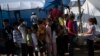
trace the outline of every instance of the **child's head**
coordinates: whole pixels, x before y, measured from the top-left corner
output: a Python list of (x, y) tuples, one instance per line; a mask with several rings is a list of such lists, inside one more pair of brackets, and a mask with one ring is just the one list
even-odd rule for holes
[(13, 27), (17, 29), (19, 24), (18, 23), (17, 21), (13, 23)]
[(19, 24), (22, 24), (24, 21), (25, 20), (21, 18), (18, 20)]
[(9, 20), (8, 19), (4, 19), (3, 22), (3, 26), (6, 27), (9, 25)]
[(41, 20), (38, 22), (38, 27), (43, 28), (45, 25), (45, 21)]
[(30, 27), (27, 27), (27, 33), (31, 33), (32, 31)]
[(49, 19), (46, 19), (45, 22), (46, 25), (49, 25)]
[(74, 21), (75, 17), (75, 15), (74, 14), (70, 15), (70, 16), (69, 20)]
[(95, 17), (93, 18), (96, 25), (97, 25), (97, 19)]
[(89, 25), (92, 25), (97, 24), (96, 18), (89, 18), (88, 21)]

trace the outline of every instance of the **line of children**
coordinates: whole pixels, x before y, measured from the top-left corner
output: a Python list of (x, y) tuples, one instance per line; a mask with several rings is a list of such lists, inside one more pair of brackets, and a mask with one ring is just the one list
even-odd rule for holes
[[(71, 15), (69, 19), (66, 16), (69, 16), (67, 15), (62, 15), (61, 17), (56, 20), (56, 26), (53, 25), (54, 28), (55, 26), (55, 30), (51, 31), (53, 30), (51, 28), (53, 27), (49, 24), (53, 24), (48, 20), (41, 21), (43, 20), (38, 21), (38, 23), (37, 24), (33, 24), (33, 26), (31, 27), (26, 27), (28, 26), (23, 23), (24, 21), (23, 19), (19, 19), (18, 22), (14, 22), (13, 27), (15, 29), (11, 30), (5, 27), (5, 29), (4, 27), (5, 31), (4, 34), (6, 34), (6, 32), (9, 35), (5, 36), (6, 41), (11, 40), (13, 41), (11, 42), (15, 45), (11, 48), (14, 49), (15, 49), (17, 53), (18, 56), (29, 56), (27, 55), (32, 56), (65, 56), (64, 53), (69, 52), (69, 56), (74, 56), (74, 48), (75, 44), (73, 40), (74, 40), (74, 39), (77, 35), (77, 27), (75, 25), (75, 20), (74, 22), (75, 16), (73, 15)], [(89, 19), (89, 25), (90, 25), (88, 29), (88, 32), (84, 33), (84, 35), (91, 34), (92, 34), (91, 36), (94, 36), (95, 29), (94, 24), (95, 24), (94, 19)], [(89, 47), (90, 47), (89, 49), (88, 47), (89, 56), (95, 55), (93, 53), (94, 49), (93, 48), (93, 41), (92, 37), (90, 39), (89, 36), (87, 40), (88, 46)], [(70, 43), (69, 48), (68, 50), (68, 43)], [(12, 31), (11, 35), (9, 34), (8, 33), (10, 33), (10, 31)], [(6, 20), (5, 20), (4, 22), (10, 22)], [(54, 37), (56, 37), (57, 35), (57, 38), (54, 39)], [(4, 26), (6, 26), (5, 24), (7, 23), (4, 23)], [(57, 46), (57, 51), (55, 47)], [(90, 49), (91, 48), (92, 48), (91, 52)], [(68, 23), (67, 20), (67, 18), (68, 19)], [(54, 36), (55, 33), (56, 36)], [(12, 53), (7, 53), (10, 54)], [(12, 35), (12, 39), (11, 37)], [(8, 28), (8, 25), (7, 26)]]

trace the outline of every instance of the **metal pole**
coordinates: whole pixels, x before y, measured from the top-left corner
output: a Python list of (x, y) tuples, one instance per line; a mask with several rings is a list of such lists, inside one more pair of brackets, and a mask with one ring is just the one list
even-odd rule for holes
[(78, 0), (78, 4), (79, 14), (79, 23), (80, 21), (79, 28), (79, 32), (83, 32), (82, 27), (82, 23), (81, 12), (81, 7), (80, 0)]
[(2, 11), (1, 6), (0, 4), (0, 9), (1, 19), (3, 19), (2, 15)]
[[(1, 6), (0, 4), (0, 10), (1, 18), (0, 23), (1, 21), (0, 25), (4, 25), (2, 24), (3, 20), (2, 11)], [(0, 26), (1, 28), (3, 27), (1, 26)]]
[(7, 3), (8, 12), (8, 16), (10, 20), (11, 19), (10, 15), (9, 6)]
[(9, 6), (7, 3), (8, 12), (8, 16), (11, 24), (13, 22), (12, 18), (11, 18)]

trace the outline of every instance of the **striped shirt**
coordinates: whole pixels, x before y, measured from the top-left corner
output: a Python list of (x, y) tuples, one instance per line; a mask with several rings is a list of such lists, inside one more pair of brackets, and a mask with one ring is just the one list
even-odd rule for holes
[(20, 32), (21, 31), (19, 31), (15, 29), (13, 31), (13, 41), (18, 44), (21, 44), (22, 42), (22, 36)]

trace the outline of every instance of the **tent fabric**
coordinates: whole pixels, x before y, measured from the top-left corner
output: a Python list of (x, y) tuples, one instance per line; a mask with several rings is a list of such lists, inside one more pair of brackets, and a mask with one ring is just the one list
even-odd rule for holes
[(1, 9), (4, 10), (23, 10), (28, 9), (39, 8), (43, 8), (44, 4), (45, 4), (45, 0), (1, 0), (0, 3)]
[[(86, 0), (86, 1), (82, 7), (84, 10), (84, 14), (82, 18), (84, 23), (85, 22), (86, 23), (88, 20), (88, 18), (95, 17), (97, 19), (98, 23), (96, 27), (98, 32), (99, 32), (100, 35), (100, 21), (99, 23), (100, 19), (100, 5), (99, 7), (100, 3), (98, 1), (100, 0)], [(85, 25), (86, 24), (84, 24), (84, 25)]]
[[(89, 18), (94, 17), (97, 19), (98, 23), (96, 26), (96, 30), (97, 32), (95, 33), (100, 34), (100, 21), (99, 23), (100, 19), (100, 8), (99, 10), (100, 6), (99, 7), (100, 3), (98, 1), (100, 0), (86, 0), (84, 4), (82, 5), (81, 10), (82, 11), (83, 11), (82, 19), (83, 25), (83, 31), (86, 31), (85, 27), (86, 28), (87, 27), (87, 23)], [(72, 7), (71, 10), (74, 14), (75, 12), (76, 17), (77, 15), (76, 19), (76, 21), (79, 14), (78, 7)]]
[[(84, 13), (88, 14), (93, 16), (100, 16), (100, 10), (99, 10), (100, 7), (97, 5), (96, 4), (98, 3), (97, 0), (95, 0), (95, 1), (94, 0), (92, 1), (92, 0), (87, 0), (82, 7), (84, 9)], [(94, 1), (94, 3), (92, 3)], [(97, 2), (97, 3), (96, 2)]]
[[(0, 0), (0, 5), (2, 10), (21, 10), (30, 9), (39, 8), (43, 8), (48, 9), (44, 7), (48, 6), (52, 1), (55, 1), (53, 0)], [(68, 5), (70, 2), (70, 0), (63, 0), (63, 4), (66, 5)], [(51, 5), (51, 7), (52, 7), (52, 6)]]
[[(82, 20), (83, 25), (82, 23), (83, 29), (83, 31), (86, 32), (87, 31), (86, 27), (87, 29), (87, 23), (88, 25), (87, 21), (88, 23), (88, 18), (95, 17), (97, 19), (98, 23), (96, 26), (96, 33), (94, 34), (99, 35), (100, 35), (100, 21), (99, 23), (100, 19), (100, 8), (99, 10), (100, 6), (99, 0), (86, 0), (84, 4), (82, 6), (81, 11), (83, 11)], [(76, 16), (76, 21), (79, 14), (78, 7), (72, 7), (71, 10)], [(79, 37), (79, 44), (82, 45), (84, 44), (84, 37)], [(79, 26), (79, 21), (78, 24)]]
[[(57, 2), (54, 1), (54, 0), (46, 0), (45, 6), (44, 6), (44, 9), (50, 9), (50, 8), (54, 7), (54, 3), (56, 4), (59, 4), (59, 1), (61, 1), (61, 0), (56, 0)], [(68, 6), (70, 2), (70, 0), (62, 0), (64, 6)], [(49, 4), (50, 6), (48, 6)], [(53, 2), (55, 2), (53, 3)]]

